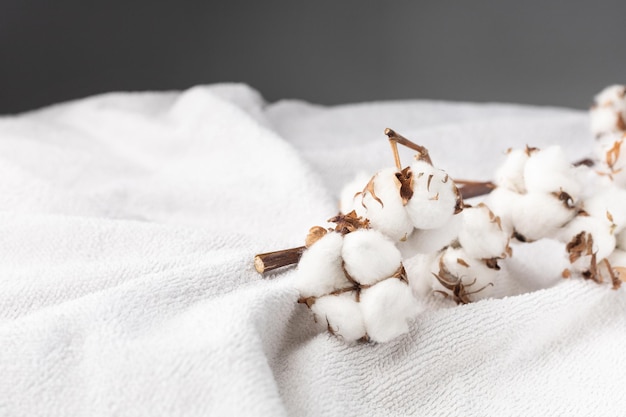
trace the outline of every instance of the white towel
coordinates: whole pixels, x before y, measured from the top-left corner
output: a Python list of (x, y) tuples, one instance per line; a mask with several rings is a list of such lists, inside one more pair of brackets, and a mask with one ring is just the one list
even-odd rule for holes
[(106, 94), (0, 120), (0, 416), (40, 416), (372, 415), (617, 415), (626, 409), (625, 293), (576, 279), (556, 280), (560, 265), (556, 251), (522, 250), (517, 269), (534, 292), (457, 307), (436, 304), (413, 324), (410, 333), (387, 344), (348, 346), (318, 328), (291, 285), (293, 268), (262, 279), (252, 267), (254, 253), (301, 245), (308, 228), (335, 214), (338, 190), (359, 171), (372, 172), (393, 162), (383, 131), (388, 126), (430, 149), (435, 163), (457, 177), (487, 180), (509, 146), (562, 144), (573, 161), (589, 154), (592, 144), (584, 112), (494, 104), (487, 105), (415, 101), (323, 107), (288, 100), (268, 105), (255, 91), (239, 84), (196, 87), (185, 92)]

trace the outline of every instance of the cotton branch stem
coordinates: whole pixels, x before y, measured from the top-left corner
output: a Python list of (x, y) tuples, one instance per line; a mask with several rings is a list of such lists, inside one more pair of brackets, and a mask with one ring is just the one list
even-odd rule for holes
[(454, 183), (460, 186), (459, 189), (463, 198), (463, 199), (467, 199), (488, 194), (496, 188), (495, 184), (489, 181), (485, 182), (474, 181), (464, 180), (456, 180), (455, 178)]
[[(254, 260), (255, 268), (261, 274), (286, 266), (298, 263), (306, 247), (306, 246), (299, 247), (282, 250), (266, 253), (256, 255)], [(464, 185), (458, 189), (464, 199), (487, 194), (492, 191), (495, 186), (490, 182), (458, 181), (454, 182)]]
[(386, 128), (384, 132), (388, 137), (391, 145), (394, 158), (396, 166), (398, 170), (402, 170), (402, 166), (400, 160), (398, 151), (397, 146), (398, 143), (407, 147), (419, 153), (418, 159), (423, 160), (431, 165), (433, 165), (429, 155), (428, 149), (413, 142), (399, 134), (390, 128)]
[(255, 269), (261, 274), (286, 266), (298, 263), (302, 255), (306, 248), (305, 246), (298, 247), (266, 253), (255, 255), (254, 261)]

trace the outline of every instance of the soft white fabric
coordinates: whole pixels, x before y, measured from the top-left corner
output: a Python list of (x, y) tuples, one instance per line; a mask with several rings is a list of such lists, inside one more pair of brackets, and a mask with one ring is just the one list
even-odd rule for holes
[[(196, 87), (181, 93), (107, 94), (0, 120), (0, 416), (242, 416), (457, 415), (462, 416), (555, 415), (618, 415), (625, 409), (626, 296), (620, 292), (576, 279), (559, 279), (564, 260), (541, 246), (514, 248), (519, 258), (510, 268), (525, 280), (516, 296), (457, 307), (435, 302), (411, 327), (410, 333), (387, 344), (348, 346), (317, 327), (292, 286), (293, 269), (262, 279), (252, 267), (254, 253), (301, 245), (309, 227), (335, 215), (340, 188), (359, 170), (371, 172), (394, 163), (382, 130), (388, 126), (428, 148), (435, 163), (457, 178), (489, 179), (509, 146), (561, 144), (572, 161), (587, 155), (593, 147), (586, 114), (574, 111), (493, 104), (485, 105), (420, 101), (350, 105), (326, 108), (289, 100), (267, 105), (254, 90), (237, 84)], [(408, 163), (411, 153), (403, 150), (403, 159)]]

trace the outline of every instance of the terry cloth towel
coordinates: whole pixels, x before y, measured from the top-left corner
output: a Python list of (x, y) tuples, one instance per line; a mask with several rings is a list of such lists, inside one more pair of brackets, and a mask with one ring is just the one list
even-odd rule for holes
[(626, 411), (626, 298), (624, 293), (577, 279), (561, 280), (562, 261), (558, 253), (539, 247), (520, 250), (516, 267), (525, 284), (512, 297), (484, 300), (467, 306), (435, 305), (412, 324), (410, 333), (386, 344), (347, 345), (319, 328), (305, 307), (296, 303), (292, 268), (263, 278), (254, 271), (252, 258), (257, 253), (301, 245), (309, 226), (320, 224), (336, 213), (339, 189), (359, 171), (372, 172), (394, 163), (383, 130), (388, 126), (430, 149), (433, 160), (454, 178), (489, 179), (508, 147), (562, 145), (573, 161), (588, 155), (593, 147), (585, 112), (511, 105), (407, 101), (324, 107), (297, 101), (264, 102), (257, 92), (243, 85), (198, 86), (183, 92), (106, 94), (19, 115), (0, 117), (0, 416), (311, 416), (418, 415), (422, 416), (619, 415)]

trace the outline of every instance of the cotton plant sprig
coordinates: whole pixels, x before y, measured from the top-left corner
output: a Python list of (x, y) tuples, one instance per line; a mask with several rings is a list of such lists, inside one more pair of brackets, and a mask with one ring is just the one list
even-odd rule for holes
[(300, 294), (299, 302), (308, 306), (314, 313), (318, 321), (325, 323), (329, 332), (347, 341), (368, 341), (385, 342), (409, 330), (407, 321), (419, 314), (420, 308), (409, 287), (399, 251), (391, 240), (378, 231), (370, 228), (369, 220), (358, 217), (354, 211), (345, 215), (341, 214), (329, 220), (337, 225), (323, 233), (321, 228), (313, 228), (312, 232), (319, 237), (302, 255), (294, 283)]
[(620, 235), (626, 227), (626, 191), (615, 184), (606, 181), (595, 169), (584, 165), (576, 166), (568, 162), (560, 148), (553, 146), (545, 149), (529, 148), (509, 151), (506, 160), (496, 173), (496, 188), (486, 199), (512, 236), (520, 242), (530, 242), (545, 238), (557, 240), (563, 243), (570, 267), (563, 271), (563, 276), (568, 279), (573, 273), (598, 282), (610, 281), (615, 289), (621, 285), (619, 269), (613, 268), (611, 260), (623, 264), (626, 257), (621, 256), (622, 247), (618, 246), (618, 237), (625, 241), (621, 244), (626, 244), (626, 236)]
[[(403, 137), (390, 129), (386, 129), (397, 167), (379, 171), (365, 184), (361, 184), (342, 207), (342, 213), (329, 220), (337, 226), (326, 228), (317, 225), (311, 229), (303, 247), (257, 255), (255, 265), (259, 273), (289, 264), (300, 257), (294, 284), (300, 294), (299, 302), (308, 306), (313, 312), (317, 320), (325, 323), (329, 332), (349, 342), (356, 340), (382, 342), (390, 340), (408, 331), (408, 322), (416, 317), (422, 308), (409, 285), (400, 250), (396, 245), (407, 241), (417, 230), (436, 230), (447, 224), (451, 217), (463, 211), (463, 197), (453, 180), (443, 171), (434, 167), (427, 150)], [(417, 151), (415, 160), (410, 166), (402, 167), (397, 148), (398, 143)], [(471, 196), (491, 190), (491, 183), (468, 182), (463, 189)], [(462, 284), (451, 282), (452, 290)]]
[[(592, 133), (596, 136), (595, 158), (572, 165), (558, 146), (509, 150), (504, 162), (495, 172), (494, 183), (453, 181), (444, 171), (434, 166), (427, 150), (389, 129), (385, 130), (392, 147), (396, 167), (381, 170), (369, 178), (358, 179), (347, 185), (341, 195), (341, 213), (330, 220), (332, 227), (312, 227), (302, 247), (257, 255), (254, 266), (261, 273), (299, 262), (294, 284), (300, 293), (299, 302), (309, 307), (318, 321), (326, 325), (329, 332), (347, 341), (366, 340), (386, 342), (408, 331), (408, 324), (422, 309), (424, 297), (439, 293), (459, 303), (467, 303), (493, 296), (501, 283), (508, 278), (507, 263), (512, 254), (511, 242), (521, 245), (544, 239), (560, 241), (569, 266), (562, 273), (564, 278), (579, 276), (601, 283), (609, 281), (616, 290), (626, 278), (626, 162), (622, 149), (626, 133), (626, 86), (610, 86), (596, 96), (590, 115)], [(407, 167), (402, 167), (397, 148), (398, 143), (416, 151), (415, 161)], [(463, 198), (489, 194), (483, 202), (473, 206), (464, 203)]]

